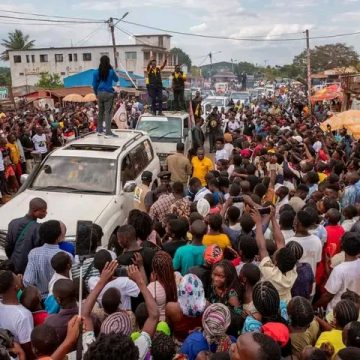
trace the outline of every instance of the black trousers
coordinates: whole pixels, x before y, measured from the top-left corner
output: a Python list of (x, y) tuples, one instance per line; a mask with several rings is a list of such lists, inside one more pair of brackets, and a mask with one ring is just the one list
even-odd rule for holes
[(185, 110), (184, 90), (185, 89), (175, 90), (174, 88), (174, 110), (178, 110), (177, 111), (181, 110)]
[(149, 87), (148, 92), (149, 97), (151, 97), (152, 111), (155, 115), (156, 113), (157, 108), (160, 114), (162, 111), (162, 88)]

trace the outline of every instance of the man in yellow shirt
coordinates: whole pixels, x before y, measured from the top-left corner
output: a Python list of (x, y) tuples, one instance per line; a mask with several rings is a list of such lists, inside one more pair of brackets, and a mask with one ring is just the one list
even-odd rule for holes
[(7, 138), (8, 142), (5, 147), (9, 150), (11, 162), (13, 163), (16, 176), (18, 181), (20, 180), (20, 176), (22, 175), (21, 160), (20, 162), (21, 155), (17, 144), (16, 143), (16, 138), (13, 134), (9, 134)]
[(206, 157), (205, 158), (205, 154), (204, 149), (200, 148), (198, 148), (197, 152), (197, 156), (193, 157), (191, 162), (193, 167), (193, 172), (192, 176), (197, 178), (201, 181), (201, 185), (204, 186), (206, 185), (206, 181), (205, 178), (209, 171), (213, 170), (214, 168), (213, 162), (212, 162), (210, 158)]
[(206, 246), (214, 245), (218, 245), (221, 249), (223, 249), (227, 247), (231, 247), (231, 243), (228, 236), (226, 234), (222, 233), (221, 234), (223, 220), (221, 215), (219, 214), (213, 214), (209, 216), (209, 224), (210, 230), (208, 234), (204, 235), (202, 243)]

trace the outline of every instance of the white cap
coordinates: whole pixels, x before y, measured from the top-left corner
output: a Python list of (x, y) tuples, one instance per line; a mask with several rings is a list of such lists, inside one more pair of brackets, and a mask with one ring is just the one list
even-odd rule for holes
[(210, 205), (208, 201), (206, 199), (202, 198), (197, 202), (197, 210), (200, 215), (204, 217), (208, 215), (210, 211)]

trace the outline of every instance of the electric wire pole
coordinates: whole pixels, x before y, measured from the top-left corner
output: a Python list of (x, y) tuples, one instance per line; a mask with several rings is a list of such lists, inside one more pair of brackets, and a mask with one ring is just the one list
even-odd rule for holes
[(309, 36), (309, 32), (308, 28), (305, 32), (306, 36), (306, 40), (307, 56), (307, 78), (308, 96), (308, 105), (311, 113), (311, 58), (310, 47)]
[(109, 25), (111, 33), (112, 41), (113, 52), (114, 60), (115, 70), (119, 69), (118, 68), (118, 63), (116, 47), (115, 38), (114, 29), (115, 25), (114, 24), (113, 19), (111, 16), (109, 20)]

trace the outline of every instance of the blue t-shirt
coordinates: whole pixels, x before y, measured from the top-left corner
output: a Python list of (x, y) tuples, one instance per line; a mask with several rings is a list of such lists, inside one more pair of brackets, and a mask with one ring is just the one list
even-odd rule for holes
[(194, 266), (198, 266), (203, 264), (204, 260), (203, 255), (206, 247), (203, 245), (197, 245), (189, 244), (180, 247), (176, 250), (173, 261), (173, 265), (175, 270), (180, 270), (181, 274), (184, 275), (187, 273), (188, 269)]
[(117, 82), (118, 81), (118, 77), (113, 69), (109, 69), (108, 75), (106, 81), (100, 79), (99, 70), (96, 70), (93, 75), (93, 85), (94, 93), (97, 95), (99, 91), (100, 92), (105, 92), (114, 93), (113, 84), (113, 82)]

